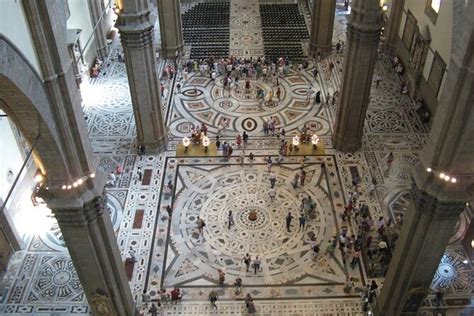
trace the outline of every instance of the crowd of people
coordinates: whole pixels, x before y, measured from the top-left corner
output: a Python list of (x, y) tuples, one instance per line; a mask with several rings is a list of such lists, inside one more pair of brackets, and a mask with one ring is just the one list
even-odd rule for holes
[[(324, 251), (325, 258), (335, 258), (336, 250), (340, 251), (344, 262), (352, 269), (356, 269), (364, 257), (370, 264), (369, 277), (384, 276), (398, 235), (397, 231), (403, 222), (403, 215), (398, 215), (396, 223), (381, 217), (375, 224), (366, 204), (359, 202), (359, 179), (355, 176), (352, 188), (347, 197), (347, 202), (340, 216), (342, 224), (340, 231), (327, 241)], [(255, 59), (236, 58), (231, 56), (225, 59), (216, 59), (211, 57), (207, 59), (186, 62), (182, 67), (183, 79), (187, 80), (191, 72), (198, 72), (214, 81), (219, 76), (223, 76), (223, 89), (227, 90), (242, 83), (242, 88), (245, 93), (255, 93), (255, 99), (263, 100), (267, 97), (269, 101), (280, 101), (282, 93), (278, 81), (289, 73), (291, 62), (285, 58), (270, 60), (263, 57)], [(270, 116), (263, 121), (263, 135), (279, 139), (278, 158), (270, 156), (261, 160), (267, 167), (270, 186), (268, 193), (271, 204), (275, 202), (278, 178), (272, 169), (274, 162), (281, 163), (284, 156), (299, 149), (286, 140), (286, 130), (282, 127), (278, 127), (279, 123), (277, 116)], [(218, 122), (215, 143), (218, 151), (222, 150), (222, 156), (228, 160), (236, 149), (241, 150), (240, 160), (243, 165), (246, 160), (251, 167), (256, 157), (251, 151), (247, 156), (245, 152), (249, 143), (249, 135), (245, 132), (237, 134), (234, 142), (228, 141), (227, 131), (233, 123), (230, 118), (222, 116)], [(291, 234), (295, 218), (299, 225), (298, 229), (305, 230), (307, 222), (317, 218), (317, 204), (310, 195), (302, 197), (299, 210), (288, 212), (284, 219), (287, 232)], [(261, 256), (247, 253), (242, 258), (242, 266), (246, 273), (260, 274), (265, 270), (264, 261)], [(239, 277), (226, 282), (226, 272), (222, 269), (218, 269), (215, 277), (220, 287), (235, 287), (235, 295), (241, 295), (244, 281)], [(293, 173), (291, 184), (294, 189), (305, 186), (307, 174), (305, 167), (306, 157), (302, 156), (300, 168)], [(308, 101), (314, 96), (315, 103), (335, 104), (339, 95), (338, 91), (321, 96), (321, 91), (314, 92), (310, 86), (308, 92)], [(203, 122), (191, 129), (190, 139), (195, 144), (202, 144), (204, 137), (209, 137), (209, 127)], [(372, 303), (376, 295), (378, 286), (374, 280), (364, 289), (359, 289), (364, 301), (364, 311)], [(178, 296), (166, 293), (165, 289), (160, 298), (150, 309), (171, 302), (177, 303), (182, 297), (178, 290)], [(300, 144), (315, 142), (309, 126), (304, 125), (297, 136)], [(308, 233), (310, 239), (308, 244), (315, 261), (319, 258), (322, 245), (318, 243), (314, 234)], [(261, 88), (253, 87), (251, 80), (261, 80), (275, 86), (267, 96)], [(216, 308), (221, 291), (212, 288), (207, 294), (212, 307)], [(249, 313), (255, 313), (256, 309), (252, 295), (248, 293), (245, 297), (245, 304)], [(206, 221), (197, 215), (196, 228), (201, 237), (206, 232)], [(348, 275), (343, 291), (350, 294), (355, 290), (354, 279)], [(233, 211), (227, 214), (227, 224), (229, 230), (234, 227)], [(367, 193), (375, 194), (377, 184), (374, 178)], [(163, 73), (170, 79), (174, 76), (174, 68), (168, 68)], [(303, 62), (297, 65), (299, 72), (309, 66)], [(387, 159), (387, 168), (390, 168), (393, 159), (391, 152)], [(336, 48), (338, 52), (344, 50), (343, 43), (338, 42)], [(377, 89), (380, 82), (380, 77), (374, 77)], [(321, 173), (326, 173), (325, 164), (321, 163)], [(319, 76), (316, 67), (313, 74), (315, 79)], [(145, 295), (142, 302), (150, 302)], [(397, 74), (400, 70), (400, 65), (396, 64)], [(377, 235), (368, 234), (376, 229)], [(334, 65), (328, 65), (331, 72)], [(171, 220), (171, 208), (168, 214)], [(373, 238), (376, 238), (375, 248)], [(180, 93), (180, 87), (176, 93)], [(221, 139), (226, 136), (226, 140)]]

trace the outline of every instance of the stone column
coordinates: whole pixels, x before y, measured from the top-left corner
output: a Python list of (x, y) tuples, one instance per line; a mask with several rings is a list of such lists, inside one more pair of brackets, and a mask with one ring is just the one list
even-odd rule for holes
[(174, 58), (177, 50), (181, 54), (183, 50), (183, 36), (181, 18), (180, 1), (172, 0), (157, 0), (158, 8), (159, 20), (161, 39), (161, 47), (162, 55), (167, 58)]
[[(103, 213), (99, 199), (102, 195), (105, 180), (103, 175), (97, 172), (98, 160), (94, 157), (89, 139), (81, 106), (80, 95), (75, 83), (72, 63), (67, 50), (66, 36), (67, 2), (52, 0), (23, 0), (22, 2), (41, 73), (44, 92), (47, 99), (47, 109), (42, 114), (52, 130), (43, 131), (39, 139), (46, 142), (40, 155), (45, 160), (55, 160), (56, 167), (42, 168), (46, 179), (40, 194), (55, 214), (83, 288), (94, 314), (99, 315), (133, 315), (134, 309), (132, 296), (118, 252), (118, 248), (108, 213)], [(96, 173), (96, 177), (92, 177), (91, 173)], [(66, 191), (67, 183), (70, 189)]]
[(108, 31), (105, 19), (105, 9), (103, 0), (87, 0), (92, 26), (94, 28), (94, 37), (96, 45), (97, 56), (102, 59), (108, 56), (109, 48), (107, 42), (107, 31)]
[(73, 66), (69, 56), (66, 38), (67, 2), (50, 0), (23, 0), (23, 6), (28, 23), (44, 85), (44, 89), (47, 95), (50, 114), (44, 113), (48, 120), (54, 122), (55, 131), (59, 136), (57, 142), (61, 158), (57, 162), (58, 168), (50, 168), (47, 175), (49, 183), (60, 184), (81, 177), (96, 169), (98, 161), (94, 158), (85, 123), (84, 116), (81, 106), (81, 97), (75, 82)]
[[(397, 241), (395, 250), (375, 311), (377, 315), (391, 316), (402, 315), (416, 315), (426, 295), (430, 293), (429, 288), (434, 275), (439, 265), (440, 260), (453, 233), (455, 226), (464, 207), (464, 201), (446, 200), (440, 196), (433, 195), (418, 188), (418, 184), (414, 183), (412, 189), (414, 201), (408, 209), (400, 237)], [(443, 182), (437, 185), (443, 186)], [(436, 178), (431, 181), (438, 181)]]
[(309, 52), (311, 56), (316, 56), (318, 51), (320, 52), (322, 57), (330, 55), (332, 48), (332, 41), (334, 25), (336, 5), (336, 0), (314, 0), (312, 9), (311, 30), (309, 48)]
[(62, 190), (58, 192), (48, 192), (43, 195), (48, 205), (52, 210), (60, 228), (69, 253), (73, 261), (87, 299), (94, 315), (117, 315), (130, 316), (134, 315), (135, 309), (134, 304), (116, 240), (111, 221), (106, 204), (106, 195), (101, 194), (105, 181), (104, 175), (102, 174), (90, 180), (82, 187), (70, 190)]
[(377, 301), (377, 315), (416, 315), (422, 301), (426, 295), (441, 258), (452, 235), (455, 225), (464, 206), (474, 195), (474, 165), (472, 161), (474, 151), (472, 145), (474, 141), (474, 108), (472, 104), (474, 92), (474, 60), (472, 56), (472, 48), (474, 44), (474, 3), (469, 3), (465, 7), (460, 3), (456, 5), (464, 15), (455, 19), (464, 22), (455, 25), (459, 30), (453, 29), (453, 47), (450, 65), (441, 95), (428, 142), (424, 149), (420, 162), (413, 170), (415, 202), (412, 206), (404, 225), (400, 238), (397, 242), (394, 256), (390, 264), (382, 291)]
[(333, 142), (336, 149), (345, 152), (353, 152), (357, 150), (361, 147), (363, 129), (366, 112), (368, 105), (372, 78), (377, 57), (377, 51), (383, 19), (383, 14), (381, 9), (379, 0), (354, 0), (352, 6), (352, 12), (350, 16), (347, 28), (347, 47), (344, 62), (344, 71), (340, 96), (341, 94), (333, 136)]
[(153, 49), (153, 33), (155, 18), (151, 15), (149, 0), (124, 0), (121, 6), (118, 7), (123, 11), (119, 15), (116, 25), (119, 29), (123, 48), (134, 114), (137, 130), (137, 135), (139, 143), (155, 149), (165, 147), (166, 143), (166, 131), (162, 115), (159, 83), (156, 71), (155, 53)]
[(392, 54), (394, 53), (396, 48), (399, 37), (398, 33), (400, 28), (401, 19), (405, 2), (405, 0), (394, 0), (391, 2), (390, 15), (384, 32), (385, 38), (385, 49), (387, 53)]

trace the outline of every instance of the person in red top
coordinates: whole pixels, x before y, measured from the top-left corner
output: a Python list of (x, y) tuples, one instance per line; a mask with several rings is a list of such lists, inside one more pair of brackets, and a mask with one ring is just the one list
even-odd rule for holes
[(179, 288), (175, 287), (171, 292), (171, 297), (172, 303), (178, 304), (177, 303), (177, 301), (181, 299), (182, 297), (181, 293)]

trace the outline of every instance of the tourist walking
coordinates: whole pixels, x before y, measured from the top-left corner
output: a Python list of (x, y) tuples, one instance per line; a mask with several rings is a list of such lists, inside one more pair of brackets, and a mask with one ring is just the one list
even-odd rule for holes
[(260, 270), (261, 262), (261, 261), (257, 255), (253, 263), (254, 273), (255, 274), (257, 274), (257, 270), (258, 271)]
[(137, 262), (137, 260), (135, 256), (136, 254), (136, 250), (134, 249), (133, 248), (131, 245), (128, 252), (130, 256), (130, 260), (133, 262)]
[(211, 303), (211, 307), (215, 307), (217, 310), (217, 306), (216, 303), (218, 299), (218, 294), (216, 290), (212, 290), (209, 294), (209, 299)]
[(353, 270), (358, 263), (359, 263), (361, 254), (361, 250), (359, 249), (355, 249), (354, 253), (353, 254), (353, 258), (351, 262), (351, 266)]
[(269, 176), (270, 184), (272, 189), (274, 188), (276, 181), (276, 176), (272, 171)]
[(291, 183), (293, 188), (296, 189), (298, 185), (298, 180), (299, 182), (300, 177), (299, 173), (295, 173), (294, 176), (293, 181)]
[(248, 141), (249, 137), (247, 133), (245, 132), (247, 131), (244, 131), (242, 136), (244, 147), (248, 144)]
[(251, 257), (247, 252), (243, 259), (243, 261), (246, 266), (246, 272), (249, 272), (249, 270), (251, 262)]
[(301, 212), (299, 219), (299, 227), (303, 229), (304, 230), (305, 228), (306, 218), (304, 214), (302, 213)]
[(253, 162), (255, 158), (255, 155), (252, 153), (250, 153), (249, 156), (249, 166), (251, 167), (253, 166)]
[(229, 144), (227, 150), (227, 160), (231, 158), (230, 157), (232, 156), (233, 150), (233, 146), (232, 148), (231, 144)]
[(143, 175), (141, 169), (141, 167), (138, 167), (137, 169), (137, 173), (139, 181), (142, 181), (142, 177)]
[(219, 285), (223, 286), (225, 282), (225, 272), (223, 270), (219, 269), (218, 270), (218, 275)]
[[(149, 310), (149, 313), (151, 313), (151, 316), (157, 316), (158, 314), (158, 309), (157, 307), (153, 302)], [(160, 307), (160, 303), (158, 303), (159, 305)]]
[(271, 172), (272, 164), (272, 159), (270, 155), (267, 160), (267, 166), (268, 172)]
[(268, 193), (268, 194), (270, 198), (270, 202), (273, 203), (275, 202), (276, 194), (276, 190), (273, 188), (271, 188)]
[(353, 277), (347, 277), (346, 280), (345, 284), (343, 289), (346, 294), (349, 294), (354, 286), (354, 284)]
[(149, 304), (151, 300), (151, 298), (149, 294), (148, 294), (146, 290), (143, 290), (142, 297), (142, 301), (146, 309), (147, 307), (148, 309)]
[(277, 90), (276, 95), (278, 99), (279, 102), (281, 99), (281, 91), (280, 87), (277, 87)]
[(220, 138), (217, 134), (216, 139), (216, 151), (219, 151), (220, 149), (221, 141), (220, 143)]
[(290, 211), (286, 217), (286, 227), (288, 232), (292, 232), (290, 230), (292, 219), (294, 218), (291, 213)]
[(205, 227), (205, 223), (204, 220), (202, 220), (198, 215), (196, 222), (199, 233), (202, 234), (203, 232), (203, 228)]
[(250, 295), (252, 294), (248, 293), (245, 298), (245, 302), (248, 313), (255, 313), (256, 311), (252, 296)]
[(228, 229), (232, 228), (230, 227), (233, 226), (235, 223), (234, 222), (232, 210), (230, 210), (228, 216)]
[(306, 177), (306, 172), (303, 170), (301, 170), (300, 178), (300, 182), (301, 186), (304, 186)]
[(240, 134), (238, 134), (236, 138), (236, 143), (238, 148), (240, 149), (242, 143), (242, 139)]
[(318, 91), (316, 94), (315, 99), (315, 103), (317, 104), (321, 104), (321, 91)]
[(227, 142), (224, 142), (222, 146), (222, 153), (224, 158), (228, 157), (227, 156), (228, 148)]

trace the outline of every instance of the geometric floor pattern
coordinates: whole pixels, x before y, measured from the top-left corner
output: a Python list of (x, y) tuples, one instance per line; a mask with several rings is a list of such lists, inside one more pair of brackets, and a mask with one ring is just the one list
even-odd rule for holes
[[(339, 250), (332, 256), (320, 255), (314, 260), (309, 247), (316, 241), (323, 251), (330, 238), (345, 226), (351, 234), (354, 228), (340, 220), (341, 212), (355, 172), (361, 176), (360, 201), (367, 204), (373, 217), (393, 217), (406, 211), (411, 169), (426, 142), (429, 130), (417, 117), (412, 99), (399, 94), (400, 80), (384, 55), (379, 56), (375, 70), (383, 78), (378, 88), (373, 85), (365, 124), (362, 149), (354, 154), (342, 154), (333, 149), (331, 138), (337, 106), (325, 103), (325, 95), (340, 89), (344, 59), (343, 54), (335, 54), (317, 64), (319, 74), (315, 81), (312, 75), (315, 63), (300, 73), (293, 69), (280, 81), (281, 101), (259, 105), (254, 93), (257, 87), (276, 93), (274, 83), (253, 79), (248, 94), (236, 85), (229, 91), (223, 91), (222, 76), (213, 82), (198, 73), (190, 73), (186, 81), (180, 74), (172, 79), (159, 76), (165, 88), (161, 110), (169, 128), (168, 151), (136, 157), (136, 133), (125, 67), (116, 57), (120, 50), (119, 40), (115, 39), (101, 75), (82, 86), (83, 107), (93, 150), (100, 158), (100, 166), (109, 173), (119, 164), (124, 171), (108, 190), (112, 220), (123, 260), (128, 257), (128, 248), (134, 247), (137, 259), (130, 283), (133, 296), (141, 307), (140, 293), (146, 288), (154, 298), (158, 290), (179, 285), (184, 293), (183, 302), (176, 306), (164, 306), (163, 315), (238, 315), (243, 313), (242, 294), (236, 294), (233, 287), (218, 286), (217, 269), (225, 271), (227, 285), (242, 277), (244, 293), (252, 293), (260, 315), (361, 315), (361, 303), (355, 291), (347, 295), (341, 290), (346, 276), (354, 277), (359, 288), (368, 282), (363, 266), (352, 270), (344, 261)], [(57, 226), (53, 225), (48, 236), (33, 236), (26, 250), (14, 253), (0, 290), (0, 314), (59, 315), (89, 315), (89, 308)], [(286, 128), (288, 140), (307, 123), (325, 145), (325, 155), (306, 157), (307, 184), (294, 190), (290, 183), (300, 166), (300, 157), (286, 157), (279, 167), (276, 163), (271, 168), (277, 178), (275, 203), (269, 200), (270, 181), (265, 158), (277, 154), (278, 140), (262, 135), (263, 120), (274, 116), (278, 127)], [(221, 141), (234, 142), (235, 136), (245, 130), (251, 136), (246, 152), (252, 151), (257, 157), (252, 167), (240, 161), (240, 150), (228, 161), (220, 157), (174, 158), (176, 146), (192, 127), (205, 121), (213, 140), (221, 117), (229, 118), (231, 123)], [(432, 288), (442, 287), (447, 290), (446, 298), (459, 300), (472, 297), (473, 267), (462, 263), (467, 256), (458, 245), (460, 234), (473, 214), (464, 214), (433, 280)], [(258, 12), (253, 1), (249, 1), (249, 13), (230, 20), (234, 51), (260, 55), (261, 44), (252, 44), (261, 37)], [(308, 196), (316, 203), (315, 217), (308, 219), (304, 230), (299, 228), (298, 216), (301, 199)], [(247, 273), (241, 259), (246, 252), (262, 257), (262, 271), (257, 274)], [(346, 17), (338, 6), (333, 40), (345, 39)], [(219, 312), (210, 310), (206, 295), (213, 288), (220, 293)], [(305, 102), (309, 86), (314, 91), (322, 91), (323, 103)], [(433, 298), (429, 295), (422, 310), (425, 315), (435, 315)], [(285, 217), (290, 210), (294, 217), (290, 233), (286, 231)], [(201, 237), (196, 226), (197, 215), (207, 222)], [(138, 168), (150, 174), (150, 181), (146, 183), (138, 180)], [(374, 177), (378, 183), (375, 194), (368, 195), (368, 186)], [(394, 154), (393, 167), (387, 170), (385, 162), (390, 151)], [(226, 216), (231, 209), (235, 224), (229, 230)], [(156, 67), (160, 75), (170, 62), (162, 60)], [(170, 180), (173, 185), (173, 194), (166, 194), (163, 189)], [(177, 81), (181, 81), (182, 92), (175, 95)], [(234, 11), (244, 5), (241, 0), (235, 0)], [(173, 210), (171, 222), (165, 208), (169, 205)], [(257, 220), (249, 221), (250, 211), (256, 212)], [(456, 315), (457, 310), (445, 310), (443, 315)], [(323, 160), (327, 170), (320, 172)], [(336, 66), (329, 72), (330, 61)]]
[[(205, 159), (191, 158), (168, 158), (166, 179), (175, 179), (176, 189), (174, 199), (162, 200), (161, 208), (170, 205), (174, 206), (170, 222), (169, 217), (160, 219), (157, 231), (170, 232), (158, 241), (162, 245), (155, 248), (153, 257), (157, 268), (151, 276), (150, 288), (153, 295), (161, 288), (171, 288), (178, 284), (187, 296), (198, 299), (202, 294), (202, 288), (218, 288), (218, 270), (225, 271), (228, 285), (232, 285), (237, 277), (241, 278), (244, 285), (252, 289), (252, 295), (257, 298), (288, 297), (300, 298), (346, 296), (342, 290), (347, 274), (355, 278), (357, 285), (362, 287), (360, 269), (350, 269), (338, 252), (333, 256), (320, 256), (315, 259), (310, 247), (314, 240), (324, 248), (331, 238), (343, 228), (353, 230), (347, 223), (340, 223), (336, 211), (344, 205), (342, 190), (333, 155), (308, 158), (305, 166), (307, 181), (304, 186), (294, 189), (290, 183), (294, 175), (301, 168), (298, 159), (292, 158), (272, 167), (277, 178), (275, 187), (277, 191), (275, 201), (271, 203), (268, 193), (270, 189), (269, 173), (263, 157), (258, 157), (252, 166), (240, 163), (240, 157), (225, 162), (218, 158)], [(304, 229), (299, 227), (298, 219), (301, 200), (309, 196), (316, 204), (315, 218), (309, 218)], [(262, 270), (255, 275), (252, 271), (246, 272), (242, 259), (246, 253), (262, 259)], [(290, 232), (286, 231), (285, 218), (290, 210), (295, 217)], [(199, 215), (207, 224), (201, 237), (198, 231), (196, 221)], [(228, 212), (233, 211), (234, 225), (228, 228)], [(224, 292), (222, 298), (235, 298), (232, 292)], [(248, 220), (251, 211), (258, 215), (255, 221)], [(326, 171), (321, 172), (321, 164), (324, 160)], [(268, 287), (279, 284), (280, 288)]]

